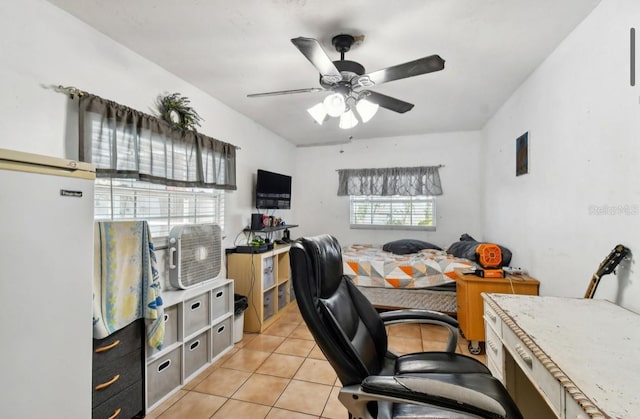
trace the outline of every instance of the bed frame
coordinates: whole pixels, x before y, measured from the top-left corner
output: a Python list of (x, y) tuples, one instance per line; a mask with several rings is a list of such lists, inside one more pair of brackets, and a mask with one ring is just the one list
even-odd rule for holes
[(417, 289), (395, 288), (368, 287), (357, 287), (376, 308), (385, 309), (426, 309), (440, 312), (451, 315), (457, 314), (456, 292), (452, 290)]

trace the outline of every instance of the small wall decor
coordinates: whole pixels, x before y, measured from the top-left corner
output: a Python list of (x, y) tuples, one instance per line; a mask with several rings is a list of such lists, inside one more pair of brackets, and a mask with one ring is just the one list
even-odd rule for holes
[(516, 177), (528, 173), (528, 132), (526, 132), (516, 139)]
[(196, 131), (195, 127), (200, 125), (201, 118), (197, 113), (190, 105), (190, 100), (178, 93), (173, 93), (168, 95), (158, 97), (157, 107), (160, 114), (161, 119), (167, 122), (177, 128), (184, 131), (189, 130)]

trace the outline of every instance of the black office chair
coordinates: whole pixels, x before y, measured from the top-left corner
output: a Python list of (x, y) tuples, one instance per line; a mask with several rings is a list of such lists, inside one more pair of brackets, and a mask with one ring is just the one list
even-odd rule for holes
[[(423, 418), (427, 417), (448, 418), (472, 417), (495, 418), (522, 418), (521, 414), (503, 386), (482, 363), (470, 357), (454, 353), (457, 343), (457, 321), (441, 313), (424, 310), (400, 310), (380, 314), (343, 273), (341, 249), (336, 239), (328, 235), (297, 239), (292, 245), (290, 253), (293, 285), (300, 312), (316, 342), (335, 371), (343, 386), (338, 398), (349, 412), (349, 418)], [(441, 352), (431, 352), (397, 355), (388, 351), (385, 325), (400, 322), (434, 323), (448, 328), (450, 332), (446, 350)]]

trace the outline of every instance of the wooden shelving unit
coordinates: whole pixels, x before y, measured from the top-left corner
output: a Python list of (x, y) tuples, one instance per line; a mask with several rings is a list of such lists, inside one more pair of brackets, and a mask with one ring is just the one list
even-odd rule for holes
[(234, 280), (234, 286), (235, 292), (248, 297), (248, 307), (244, 314), (244, 331), (261, 333), (278, 318), (282, 311), (295, 299), (291, 287), (289, 257), (290, 245), (282, 245), (262, 253), (231, 253), (227, 255), (227, 275)]

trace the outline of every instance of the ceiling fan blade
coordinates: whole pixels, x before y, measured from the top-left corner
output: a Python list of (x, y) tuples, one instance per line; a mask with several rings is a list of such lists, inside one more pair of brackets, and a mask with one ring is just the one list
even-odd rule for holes
[(300, 51), (316, 68), (322, 76), (335, 76), (340, 80), (342, 76), (332, 61), (323, 49), (317, 40), (310, 38), (299, 37), (291, 39), (291, 41)]
[(388, 109), (392, 111), (400, 113), (404, 113), (411, 110), (415, 105), (383, 94), (371, 91), (362, 91), (367, 93), (366, 99), (371, 102), (377, 104), (381, 107)]
[(415, 76), (432, 72), (443, 70), (445, 61), (439, 55), (433, 55), (409, 62), (378, 70), (361, 77), (367, 77), (376, 84), (378, 84), (391, 81)]
[(280, 91), (268, 92), (252, 94), (247, 94), (247, 97), (260, 97), (273, 96), (291, 94), (301, 93), (316, 92), (324, 91), (326, 89), (320, 88), (306, 88), (304, 89), (297, 89)]

